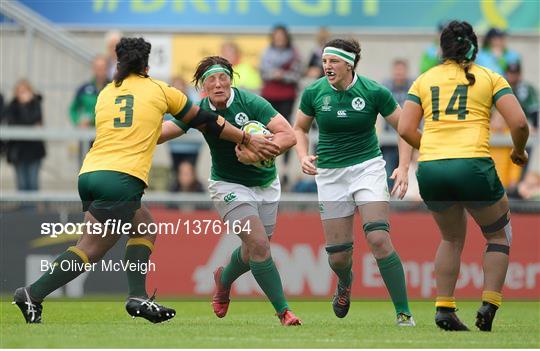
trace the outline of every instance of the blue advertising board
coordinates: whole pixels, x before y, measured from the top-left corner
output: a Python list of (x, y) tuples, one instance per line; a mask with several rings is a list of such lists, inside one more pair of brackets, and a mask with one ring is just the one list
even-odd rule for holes
[(206, 31), (230, 27), (246, 29), (268, 27), (278, 23), (282, 23), (292, 27), (314, 28), (321, 26), (352, 28), (394, 29), (399, 28), (406, 30), (433, 29), (439, 22), (455, 18), (469, 21), (472, 25), (493, 26), (518, 32), (539, 32), (540, 1), (523, 0), (501, 1), (489, 0), (452, 0), (438, 1), (416, 0), (410, 1), (388, 0), (21, 0), (20, 2), (56, 24), (70, 26), (160, 29), (171, 28)]

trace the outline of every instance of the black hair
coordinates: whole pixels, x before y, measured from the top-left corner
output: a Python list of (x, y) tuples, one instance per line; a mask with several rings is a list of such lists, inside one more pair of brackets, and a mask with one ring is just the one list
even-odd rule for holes
[(354, 62), (353, 69), (355, 69), (360, 59), (361, 47), (358, 41), (352, 38), (350, 39), (333, 39), (329, 41), (324, 45), (323, 50), (327, 47), (333, 47), (341, 49), (356, 54), (356, 57)]
[(471, 73), (469, 73), (470, 66), (475, 59), (478, 52), (478, 40), (471, 25), (467, 22), (463, 21), (463, 22), (454, 20), (448, 23), (441, 33), (440, 42), (442, 53), (442, 57), (443, 61), (450, 60), (455, 62), (463, 67), (467, 79), (471, 87), (475, 82), (475, 76)]
[(402, 66), (408, 67), (408, 65), (409, 65), (407, 60), (402, 58), (398, 58), (393, 61), (393, 66), (400, 65), (404, 65)]
[(286, 26), (281, 24), (280, 24), (273, 26), (270, 36), (271, 42), (271, 46), (273, 47), (275, 46), (273, 38), (274, 33), (279, 30), (279, 31), (283, 31), (286, 37), (287, 41), (286, 49), (287, 48), (291, 48), (292, 46), (292, 38), (290, 33)]
[(132, 73), (144, 76), (147, 76), (145, 72), (148, 65), (149, 56), (151, 49), (151, 44), (142, 38), (121, 38), (120, 42), (117, 44), (115, 49), (118, 61), (117, 66), (117, 70), (114, 77), (115, 86), (117, 87), (121, 86), (122, 82)]
[(483, 41), (482, 48), (487, 49), (491, 46), (491, 43), (494, 38), (498, 37), (502, 37), (506, 36), (506, 32), (498, 28), (490, 28), (486, 34)]
[(521, 73), (521, 64), (518, 60), (518, 62), (508, 64), (505, 70), (508, 74), (508, 72)]
[(209, 56), (202, 59), (197, 66), (196, 70), (194, 74), (192, 82), (196, 87), (200, 87), (203, 83), (202, 78), (204, 74), (208, 69), (210, 67), (214, 65), (218, 65), (222, 66), (228, 70), (230, 73), (231, 80), (233, 77), (234, 71), (231, 63), (226, 59), (220, 56)]

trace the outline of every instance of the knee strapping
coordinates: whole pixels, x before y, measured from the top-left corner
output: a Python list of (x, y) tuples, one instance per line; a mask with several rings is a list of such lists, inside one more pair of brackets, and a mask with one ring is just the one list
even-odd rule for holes
[(327, 245), (325, 249), (329, 255), (332, 254), (336, 253), (343, 252), (351, 251), (353, 248), (353, 242), (348, 242), (350, 243), (337, 244), (331, 245)]
[(364, 223), (363, 228), (365, 235), (367, 235), (371, 232), (376, 231), (384, 231), (389, 232), (390, 228), (389, 223), (386, 221), (374, 221), (372, 222)]
[(508, 243), (510, 245), (512, 241), (512, 229), (510, 219), (510, 213), (508, 210), (504, 215), (500, 217), (497, 221), (490, 225), (480, 226), (481, 230), (484, 234), (491, 234), (496, 232), (504, 228), (505, 235)]
[(484, 234), (488, 234), (496, 232), (505, 227), (510, 221), (510, 215), (509, 211), (503, 215), (496, 221), (490, 225), (486, 225), (480, 226), (481, 229)]
[(488, 243), (486, 248), (486, 252), (499, 252), (509, 255), (510, 246), (506, 245), (492, 243)]

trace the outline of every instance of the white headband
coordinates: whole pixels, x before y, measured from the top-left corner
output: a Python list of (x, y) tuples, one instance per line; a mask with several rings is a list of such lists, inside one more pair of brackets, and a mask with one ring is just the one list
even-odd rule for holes
[(352, 66), (354, 66), (354, 62), (356, 58), (356, 54), (351, 52), (346, 51), (342, 49), (334, 47), (325, 47), (322, 56), (333, 55), (338, 57), (343, 60), (347, 63)]

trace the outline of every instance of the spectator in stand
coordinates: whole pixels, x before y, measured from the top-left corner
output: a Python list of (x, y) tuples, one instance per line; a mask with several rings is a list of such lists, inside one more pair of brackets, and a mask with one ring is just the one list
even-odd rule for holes
[(187, 161), (182, 161), (178, 166), (176, 179), (171, 191), (176, 192), (204, 192), (203, 186), (198, 179), (194, 166), (191, 162)]
[(407, 98), (407, 94), (410, 87), (413, 81), (410, 79), (409, 74), (408, 62), (404, 59), (394, 59), (392, 66), (392, 77), (383, 83), (391, 92), (394, 97), (400, 106), (403, 106)]
[(308, 64), (307, 70), (305, 74), (306, 78), (317, 79), (322, 78), (324, 74), (322, 64), (322, 53), (324, 45), (330, 38), (330, 33), (326, 27), (320, 27), (318, 32), (316, 36), (317, 45), (311, 53)]
[(242, 60), (242, 54), (238, 45), (232, 41), (225, 41), (221, 47), (221, 56), (225, 58), (232, 63), (234, 71), (237, 73), (233, 79), (233, 84), (232, 86), (258, 94), (260, 93), (262, 82), (259, 71), (249, 63)]
[[(382, 83), (388, 88), (397, 102), (402, 108), (407, 98), (408, 91), (413, 81), (409, 78), (408, 63), (405, 59), (395, 59), (392, 65), (392, 77)], [(396, 143), (393, 145), (382, 145), (381, 148), (386, 165), (386, 169), (387, 175), (391, 175), (394, 169), (398, 168), (399, 160), (399, 155), (397, 143), (399, 138), (395, 130), (391, 127), (389, 123), (383, 123), (383, 129), (386, 134), (390, 134), (395, 136)], [(388, 187), (392, 190), (394, 181), (387, 176)]]
[[(35, 191), (39, 190), (39, 173), (41, 165), (41, 161), (45, 156), (45, 145), (41, 140), (31, 141), (24, 141), (15, 140), (7, 142), (7, 161), (15, 166), (16, 178), (16, 183), (18, 191)], [(41, 103), (42, 99), (41, 95), (35, 93), (32, 87), (28, 81), (23, 79), (18, 82), (15, 87), (13, 99), (7, 107), (5, 111), (5, 118), (9, 126), (41, 127), (43, 122)]]
[[(97, 55), (92, 62), (92, 66), (93, 76), (90, 81), (83, 84), (78, 88), (74, 98), (70, 106), (70, 115), (73, 125), (79, 128), (93, 128), (95, 125), (95, 107), (99, 93), (110, 81), (107, 75), (107, 58), (102, 55)], [(79, 161), (81, 165), (85, 155), (92, 143), (82, 142), (79, 145)]]
[(99, 93), (110, 81), (107, 76), (107, 61), (106, 57), (102, 55), (97, 55), (92, 62), (92, 69), (93, 75), (91, 79), (83, 84), (78, 88), (70, 107), (70, 116), (73, 124), (80, 128), (84, 128), (93, 127), (95, 124), (95, 106)]
[(499, 74), (504, 75), (509, 64), (515, 64), (520, 62), (520, 55), (514, 51), (507, 48), (507, 33), (497, 28), (491, 28), (486, 35), (483, 42), (482, 49), (479, 53), (476, 62), (478, 65), (483, 66)]
[(278, 25), (272, 30), (271, 37), (271, 44), (264, 52), (261, 59), (260, 68), (263, 85), (261, 95), (264, 98), (282, 115), (290, 122), (292, 110), (297, 96), (297, 83), (301, 77), (302, 73), (302, 67), (299, 53), (293, 46), (290, 34), (285, 26)]
[[(297, 84), (303, 74), (303, 69), (299, 53), (294, 47), (292, 43), (291, 36), (286, 27), (282, 25), (276, 25), (271, 32), (271, 44), (264, 52), (261, 59), (260, 68), (263, 84), (261, 95), (266, 100), (291, 124), (292, 111), (297, 97)], [(285, 166), (288, 164), (289, 156), (289, 151), (283, 155), (283, 162)], [(283, 187), (288, 187), (288, 182), (287, 176), (284, 176), (281, 183)]]
[(539, 121), (539, 100), (538, 93), (532, 85), (522, 80), (521, 68), (521, 64), (517, 62), (508, 65), (506, 69), (506, 77), (524, 112), (531, 127), (532, 126), (531, 130), (534, 134), (537, 130)]
[(439, 22), (437, 29), (437, 36), (433, 41), (428, 48), (426, 48), (421, 57), (420, 64), (420, 73), (424, 73), (431, 68), (441, 63), (441, 55), (439, 41), (440, 36), (444, 27), (446, 23), (444, 22)]
[(117, 65), (116, 46), (120, 41), (123, 36), (121, 32), (116, 30), (112, 30), (105, 34), (105, 41), (107, 56), (106, 58), (107, 62), (107, 77), (111, 82), (116, 71)]

